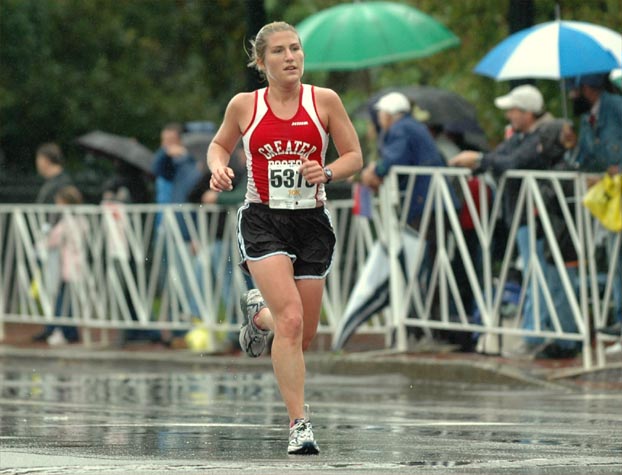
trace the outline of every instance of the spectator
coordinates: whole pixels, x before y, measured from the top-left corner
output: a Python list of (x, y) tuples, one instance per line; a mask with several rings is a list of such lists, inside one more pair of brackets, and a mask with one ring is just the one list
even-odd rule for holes
[[(574, 295), (578, 297), (578, 258), (571, 235), (562, 210), (562, 206), (550, 181), (544, 179), (540, 184), (540, 190), (544, 201), (547, 205), (547, 213), (552, 226), (556, 244), (564, 262), (565, 272), (572, 286)], [(564, 288), (561, 274), (556, 266), (548, 241), (544, 240), (544, 256), (545, 260), (544, 273), (555, 311), (558, 317), (562, 330), (567, 333), (577, 333), (578, 329), (570, 305), (569, 297)], [(541, 155), (552, 159), (552, 169), (562, 171), (570, 169), (564, 158), (568, 144), (564, 139), (570, 132), (570, 124), (563, 120), (555, 120), (543, 124), (540, 128)], [(535, 359), (562, 358), (573, 358), (580, 352), (580, 342), (566, 339), (556, 339), (549, 342), (535, 354)], [(550, 311), (546, 305), (541, 305), (541, 325), (544, 330), (556, 331)], [(571, 198), (574, 194), (574, 182), (565, 180), (560, 183), (565, 197)], [(570, 213), (574, 216), (576, 211), (572, 208), (577, 203), (571, 203)]]
[(168, 123), (161, 132), (161, 147), (156, 151), (152, 168), (153, 173), (156, 178), (156, 203), (162, 204), (181, 203), (186, 203), (188, 195), (197, 182), (199, 175), (197, 171), (197, 162), (182, 143), (183, 125), (176, 123)]
[[(580, 117), (579, 135), (572, 158), (573, 162), (577, 164), (580, 170), (587, 172), (617, 174), (621, 172), (622, 162), (622, 96), (609, 92), (614, 90), (609, 83), (606, 74), (596, 74), (577, 77), (571, 83), (570, 96), (573, 102), (573, 113)], [(612, 259), (617, 233), (606, 232), (607, 248), (610, 265), (616, 265), (618, 270), (614, 274), (614, 280), (612, 289), (614, 305), (610, 326), (601, 329), (604, 333), (615, 334), (620, 334), (622, 330), (622, 252), (619, 252), (617, 264)]]
[(104, 183), (102, 191), (102, 200), (109, 200), (129, 204), (135, 204), (148, 203), (152, 201), (151, 193), (144, 172), (141, 170), (119, 159), (115, 159), (113, 163), (114, 169), (114, 175)]
[[(231, 155), (230, 166), (235, 174), (232, 180), (232, 190), (227, 193), (216, 192), (210, 188), (211, 173), (209, 169), (205, 170), (199, 181), (191, 192), (188, 198), (191, 203), (214, 204), (225, 206), (241, 205), (244, 201), (247, 182), (246, 159), (242, 146), (237, 146)], [(222, 210), (215, 216), (210, 216), (218, 220), (215, 238), (209, 242), (209, 248), (212, 278), (220, 284), (220, 300), (224, 305), (225, 311), (229, 313), (233, 312), (234, 295), (231, 291), (233, 280), (233, 263), (235, 259), (233, 255), (235, 250), (224, 241), (226, 220), (229, 210)], [(238, 337), (238, 331), (229, 333), (229, 340), (233, 348), (239, 348)], [(198, 264), (196, 271), (201, 286), (204, 278), (202, 270)], [(253, 283), (251, 277), (245, 274), (244, 277), (247, 288), (253, 288)], [(227, 240), (232, 243), (230, 235)]]
[[(551, 169), (554, 159), (541, 155), (540, 129), (542, 125), (553, 120), (552, 116), (544, 111), (544, 99), (539, 90), (531, 85), (522, 85), (511, 90), (509, 94), (496, 98), (495, 105), (504, 111), (513, 133), (493, 151), (486, 153), (468, 150), (460, 153), (450, 160), (450, 165), (470, 168), (479, 173), (489, 170), (498, 178), (506, 171), (514, 169)], [(508, 179), (504, 196), (504, 216), (509, 228), (516, 213), (515, 208), (522, 183), (521, 179)], [(527, 215), (523, 212), (517, 234), (517, 243), (524, 270), (530, 269), (531, 251)], [(526, 337), (514, 351), (505, 353), (509, 356), (533, 356), (543, 348), (544, 340), (534, 337)], [(522, 329), (535, 330), (533, 304), (532, 285), (526, 288), (523, 312)], [(535, 254), (539, 259), (540, 265), (544, 268), (544, 244), (541, 237), (537, 237)], [(543, 302), (543, 295), (538, 301)]]
[[(361, 182), (376, 191), (393, 165), (436, 167), (445, 167), (445, 161), (438, 149), (428, 128), (411, 115), (411, 103), (403, 93), (391, 92), (380, 98), (374, 107), (378, 112), (378, 120), (381, 130), (379, 141), (379, 160), (366, 166), (361, 175)], [(410, 203), (404, 204), (408, 209), (407, 221), (415, 230), (420, 230), (420, 223), (431, 179), (429, 175), (416, 176)], [(422, 278), (427, 281), (436, 257), (437, 239), (433, 216), (426, 233), (422, 237), (426, 242), (426, 256), (423, 266)], [(405, 191), (410, 177), (402, 174), (398, 180), (399, 191)], [(457, 199), (454, 194), (455, 207), (459, 207)]]
[[(477, 214), (474, 216), (466, 204), (463, 205), (459, 213), (459, 220), (462, 232), (469, 254), (472, 263), (478, 276), (481, 276), (482, 268), (482, 250), (475, 226), (475, 220), (483, 217), (483, 207), (480, 198), (480, 183), (484, 183), (485, 199), (489, 207), (492, 201), (492, 190), (490, 186), (478, 177), (472, 177), (467, 178), (468, 192), (472, 198)], [(464, 307), (467, 314), (472, 315), (476, 312), (476, 308), (474, 294), (468, 276), (464, 260), (459, 254), (454, 260), (454, 271), (456, 280)]]
[[(237, 147), (231, 157), (230, 165), (235, 174), (232, 184), (233, 188), (230, 193), (220, 193), (210, 189), (211, 172), (207, 169), (188, 196), (188, 200), (193, 203), (226, 205), (241, 205), (244, 201), (247, 181), (246, 160), (242, 147)], [(223, 238), (225, 230), (225, 222), (228, 211), (223, 211), (218, 214), (215, 240), (210, 242), (212, 271), (214, 277), (218, 276), (219, 267), (222, 257), (224, 243)], [(222, 296), (227, 298), (231, 295), (230, 291), (233, 268), (231, 255), (229, 255), (222, 285)], [(232, 249), (228, 249), (230, 254)]]
[[(57, 144), (52, 142), (40, 145), (36, 152), (35, 164), (37, 172), (45, 180), (36, 197), (36, 203), (52, 205), (55, 203), (55, 195), (62, 188), (72, 184), (71, 178), (64, 168), (64, 161), (61, 149)], [(44, 286), (50, 295), (55, 295), (59, 287), (60, 254), (55, 250), (47, 250), (44, 262), (40, 255), (41, 264), (45, 264), (44, 269)], [(52, 225), (58, 220), (59, 216), (54, 213), (50, 213), (39, 231), (44, 235), (48, 233)], [(44, 330), (32, 337), (34, 342), (46, 342), (54, 328), (48, 325)]]
[[(56, 248), (60, 250), (61, 262), (61, 282), (56, 299), (55, 314), (58, 318), (64, 314), (72, 316), (72, 302), (74, 298), (75, 287), (84, 277), (86, 265), (86, 255), (85, 240), (88, 228), (88, 223), (84, 217), (65, 211), (59, 221), (54, 225), (47, 239), (48, 248)], [(52, 346), (78, 342), (79, 338), (77, 328), (73, 326), (49, 326), (50, 335), (47, 339), (48, 344)], [(55, 196), (55, 202), (58, 206), (77, 205), (82, 204), (82, 194), (75, 186), (69, 185), (58, 190)]]
[(45, 143), (38, 148), (36, 154), (36, 168), (39, 175), (43, 177), (45, 181), (38, 193), (36, 199), (36, 203), (43, 204), (54, 204), (56, 194), (61, 188), (71, 185), (72, 181), (70, 176), (64, 169), (64, 161), (62, 152), (59, 146), (54, 143)]
[(601, 173), (608, 172), (613, 175), (619, 173), (622, 165), (622, 116), (622, 96), (607, 91), (610, 87), (606, 75), (596, 74), (578, 77), (571, 83), (570, 97), (573, 103), (573, 113), (580, 118), (579, 133), (578, 141), (574, 150), (573, 160), (582, 171)]
[[(196, 161), (183, 144), (182, 139), (183, 128), (181, 124), (175, 123), (169, 123), (161, 130), (161, 147), (156, 151), (152, 168), (153, 173), (156, 179), (155, 185), (156, 203), (161, 204), (174, 204), (187, 203), (189, 195), (200, 176)], [(179, 278), (184, 293), (191, 309), (196, 308), (196, 302), (191, 292), (187, 272), (183, 269), (184, 255), (193, 255), (193, 248), (188, 227), (187, 214), (179, 212), (176, 215), (179, 230), (186, 244), (183, 248), (172, 246), (175, 250), (173, 256), (169, 255), (168, 250), (170, 246), (165, 245), (162, 270), (167, 274), (171, 280)], [(183, 337), (185, 331), (173, 331), (174, 337)], [(162, 226), (158, 228), (158, 233), (163, 232)], [(158, 225), (162, 216), (157, 216)], [(167, 232), (164, 236), (168, 238), (169, 234)]]
[[(377, 190), (393, 165), (430, 166), (444, 166), (444, 161), (436, 146), (435, 142), (426, 126), (419, 122), (410, 114), (411, 105), (407, 97), (401, 93), (391, 92), (380, 98), (374, 107), (378, 112), (378, 119), (382, 132), (380, 139), (380, 160), (369, 165), (361, 172), (361, 181), (372, 189)], [(429, 176), (417, 177), (413, 192), (412, 200), (409, 206), (408, 221), (413, 227), (418, 228), (430, 180)], [(399, 180), (400, 189), (405, 190), (408, 177), (404, 176)]]
[[(456, 123), (446, 126), (434, 124), (428, 124), (429, 129), (441, 154), (447, 163), (463, 150), (472, 148), (466, 142), (464, 131), (460, 129), (460, 124)], [(459, 220), (470, 258), (478, 275), (481, 275), (482, 265), (481, 248), (475, 227), (474, 219), (467, 205), (463, 204), (459, 213)], [(467, 315), (474, 315), (476, 309), (474, 295), (467, 274), (465, 263), (460, 255), (456, 255), (453, 262), (454, 271), (460, 294)], [(468, 190), (480, 218), (482, 214), (482, 207), (480, 201), (480, 176), (471, 176), (466, 180)], [(474, 345), (473, 338), (461, 342), (462, 350), (473, 349)], [(487, 202), (490, 206), (492, 198), (492, 190), (489, 184), (484, 184)], [(460, 189), (459, 181), (455, 180), (452, 184), (455, 189)]]
[(428, 124), (427, 126), (433, 138), (435, 143), (445, 162), (447, 162), (462, 150), (450, 134), (446, 133), (442, 125)]
[[(127, 235), (130, 225), (125, 204), (131, 204), (146, 203), (150, 201), (150, 192), (143, 172), (137, 168), (119, 160), (114, 161), (115, 174), (103, 186), (101, 203), (104, 210), (109, 213), (110, 220), (105, 220), (104, 225), (106, 236), (107, 251), (111, 267), (108, 271), (116, 274), (117, 279), (121, 284), (123, 291), (123, 297), (129, 311), (130, 317), (134, 322), (138, 320), (134, 303), (131, 296), (130, 287), (131, 283), (127, 279), (127, 273), (123, 270), (125, 266), (129, 267), (129, 274), (135, 279), (136, 273), (136, 265), (133, 254), (129, 245)], [(142, 341), (160, 342), (161, 338), (160, 332), (156, 330), (131, 329), (127, 330), (120, 330), (118, 334), (118, 346), (124, 346), (127, 342)]]

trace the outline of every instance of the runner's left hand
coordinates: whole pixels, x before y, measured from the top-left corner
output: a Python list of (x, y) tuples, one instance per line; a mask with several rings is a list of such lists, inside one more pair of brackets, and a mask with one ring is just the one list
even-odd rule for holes
[(311, 184), (318, 184), (326, 182), (326, 177), (323, 170), (322, 166), (316, 161), (310, 159), (302, 157), (302, 164), (299, 169), (299, 173), (301, 173), (307, 182)]

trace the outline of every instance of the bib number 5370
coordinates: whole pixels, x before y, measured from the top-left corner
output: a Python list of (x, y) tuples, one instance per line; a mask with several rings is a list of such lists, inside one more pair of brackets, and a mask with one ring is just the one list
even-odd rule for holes
[(308, 188), (314, 187), (315, 185), (308, 183), (298, 171), (292, 168), (272, 168), (270, 171), (270, 186), (277, 188), (301, 188), (303, 185)]

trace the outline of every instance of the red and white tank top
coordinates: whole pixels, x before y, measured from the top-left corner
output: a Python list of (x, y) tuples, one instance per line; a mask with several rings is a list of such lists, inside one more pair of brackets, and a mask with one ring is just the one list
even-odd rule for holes
[(307, 183), (298, 171), (304, 157), (316, 161), (324, 166), (329, 135), (320, 121), (317, 111), (313, 86), (303, 84), (301, 88), (299, 106), (294, 116), (288, 119), (281, 119), (274, 114), (266, 100), (269, 88), (263, 88), (255, 91), (255, 104), (253, 118), (250, 124), (242, 136), (247, 161), (248, 183), (245, 202), (269, 204), (271, 208), (290, 209), (312, 208), (326, 200), (324, 184), (314, 185)]

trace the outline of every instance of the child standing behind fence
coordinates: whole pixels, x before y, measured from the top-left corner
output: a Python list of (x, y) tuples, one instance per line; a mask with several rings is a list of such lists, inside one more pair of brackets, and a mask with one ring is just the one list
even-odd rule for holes
[[(54, 314), (58, 317), (72, 315), (72, 308), (77, 301), (77, 285), (84, 277), (86, 262), (86, 253), (85, 238), (88, 227), (88, 223), (84, 217), (74, 215), (68, 210), (63, 210), (62, 217), (52, 229), (47, 240), (47, 248), (56, 248), (60, 250), (61, 270), (61, 280), (57, 294)], [(49, 345), (60, 345), (79, 341), (77, 326), (52, 326), (50, 334), (47, 340)], [(67, 186), (60, 189), (55, 195), (55, 204), (59, 206), (82, 204), (82, 193), (74, 186)]]

